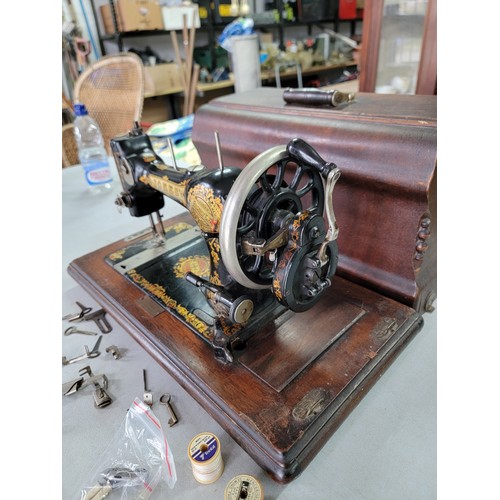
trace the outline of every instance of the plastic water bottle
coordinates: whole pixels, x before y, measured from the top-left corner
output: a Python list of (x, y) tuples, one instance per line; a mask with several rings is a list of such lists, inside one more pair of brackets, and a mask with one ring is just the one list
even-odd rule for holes
[(112, 176), (107, 152), (104, 146), (104, 141), (99, 126), (89, 114), (84, 104), (75, 104), (74, 109), (75, 116), (74, 125), (75, 138), (77, 143), (79, 159), (84, 171), (85, 177), (90, 190), (95, 193), (106, 191), (111, 188)]

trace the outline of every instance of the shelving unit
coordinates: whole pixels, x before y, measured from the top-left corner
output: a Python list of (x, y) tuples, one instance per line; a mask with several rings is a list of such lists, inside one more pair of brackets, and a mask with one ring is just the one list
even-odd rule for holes
[[(264, 31), (278, 31), (277, 40), (281, 49), (285, 49), (286, 33), (287, 29), (302, 26), (306, 26), (308, 30), (308, 34), (311, 34), (314, 26), (321, 28), (326, 27), (338, 32), (341, 23), (350, 23), (350, 33), (352, 37), (355, 33), (356, 29), (356, 23), (362, 22), (362, 16), (355, 19), (343, 20), (338, 17), (338, 0), (334, 0), (333, 12), (334, 16), (323, 19), (318, 19), (307, 21), (290, 21), (280, 18), (280, 22), (270, 23), (256, 23), (254, 29)], [(106, 52), (105, 42), (115, 42), (119, 51), (123, 51), (124, 47), (124, 40), (129, 38), (144, 37), (168, 36), (170, 32), (165, 30), (137, 31), (131, 31), (127, 32), (119, 31), (116, 13), (116, 6), (114, 0), (108, 0), (111, 9), (113, 25), (115, 30), (113, 34), (103, 34), (100, 25), (100, 18), (96, 10), (95, 4), (95, 0), (91, 0), (91, 5), (97, 28), (101, 51), (104, 56)], [(208, 33), (208, 43), (210, 47), (215, 47), (219, 35), (230, 22), (236, 18), (232, 17), (226, 17), (222, 20), (218, 20), (213, 10), (205, 8), (208, 14), (206, 19), (203, 19), (199, 30), (204, 31)], [(283, 0), (276, 0), (276, 7), (279, 13), (283, 11)], [(203, 2), (195, 2), (202, 6)]]
[[(284, 19), (274, 23), (266, 22), (257, 22), (254, 27), (257, 31), (273, 33), (273, 38), (284, 51), (288, 32), (288, 37), (292, 38), (297, 36), (297, 27), (307, 27), (307, 36), (312, 35), (314, 28), (328, 28), (338, 32), (341, 24), (349, 23), (352, 37), (356, 32), (356, 23), (363, 21), (361, 16), (353, 20), (343, 20), (338, 17), (338, 0), (333, 0), (332, 11), (334, 15), (325, 18), (305, 21), (296, 20), (292, 22)], [(106, 45), (113, 42), (120, 53), (127, 49), (127, 40), (164, 37), (167, 47), (171, 42), (169, 30), (160, 30), (119, 31), (117, 19), (116, 0), (105, 0), (111, 10), (114, 33), (103, 33), (104, 29), (98, 6), (104, 3), (97, 0), (90, 0), (92, 10), (96, 23), (98, 37), (102, 55), (108, 54)], [(225, 17), (217, 19), (215, 11), (207, 7), (213, 2), (218, 7), (218, 1), (210, 1), (198, 0), (198, 5), (206, 12), (207, 16), (200, 15), (201, 26), (196, 31), (203, 33), (203, 48), (209, 49), (213, 66), (217, 60), (216, 51), (218, 37), (234, 17)], [(152, 116), (151, 121), (162, 121), (167, 119), (167, 115), (171, 117), (179, 117), (180, 95), (183, 89), (168, 87), (149, 92), (145, 96), (149, 102), (148, 112)], [(357, 64), (353, 61), (346, 61), (345, 64), (333, 64), (322, 66), (315, 66), (308, 70), (302, 70), (303, 76), (307, 76), (309, 81), (314, 80), (324, 85), (335, 82), (342, 74), (344, 69), (353, 70), (357, 69)], [(195, 108), (212, 98), (234, 92), (234, 83), (231, 79), (220, 82), (210, 83), (197, 83)], [(282, 86), (297, 86), (297, 74), (293, 69), (280, 72)], [(263, 86), (276, 86), (275, 73), (263, 71), (261, 77)], [(284, 0), (275, 0), (280, 13), (282, 12)], [(157, 114), (157, 109), (162, 109), (162, 116)], [(158, 106), (158, 101), (162, 99), (162, 105)]]

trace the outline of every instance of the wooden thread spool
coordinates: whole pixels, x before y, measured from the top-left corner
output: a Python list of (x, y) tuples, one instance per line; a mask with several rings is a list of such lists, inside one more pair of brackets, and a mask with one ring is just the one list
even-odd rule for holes
[(238, 500), (242, 499), (251, 500), (264, 500), (264, 495), (263, 488), (260, 482), (255, 477), (246, 474), (242, 474), (234, 477), (230, 480), (225, 489), (224, 496), (224, 500)]
[(188, 447), (188, 455), (191, 462), (194, 477), (199, 483), (208, 484), (215, 482), (221, 476), (224, 469), (224, 464), (222, 458), (219, 439), (214, 435), (207, 432), (199, 434), (192, 439)]

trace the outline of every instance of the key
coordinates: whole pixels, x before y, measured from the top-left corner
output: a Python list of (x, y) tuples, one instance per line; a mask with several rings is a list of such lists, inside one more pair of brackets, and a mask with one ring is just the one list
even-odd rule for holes
[(168, 424), (170, 427), (177, 423), (178, 419), (170, 403), (171, 399), (171, 395), (169, 394), (163, 394), (160, 399), (160, 403), (165, 405), (170, 415), (170, 420), (169, 418)]
[(98, 333), (89, 331), (81, 330), (74, 326), (67, 328), (64, 333), (65, 337), (66, 336), (73, 334), (93, 335), (98, 335)]
[(147, 389), (146, 376), (146, 371), (147, 370), (143, 369), (143, 373), (144, 389), (143, 399), (144, 403), (150, 406), (154, 405), (153, 404), (153, 396), (151, 391)]

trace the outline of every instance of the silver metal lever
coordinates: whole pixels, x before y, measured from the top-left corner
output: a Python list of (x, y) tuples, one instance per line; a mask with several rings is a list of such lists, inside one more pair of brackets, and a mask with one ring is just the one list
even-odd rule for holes
[(341, 174), (340, 169), (334, 168), (329, 173), (326, 180), (325, 191), (325, 202), (324, 213), (329, 225), (325, 239), (319, 248), (317, 256), (322, 267), (324, 265), (328, 262), (328, 258), (326, 254), (326, 250), (329, 243), (337, 239), (339, 230), (334, 213), (333, 204), (333, 190), (337, 181)]

